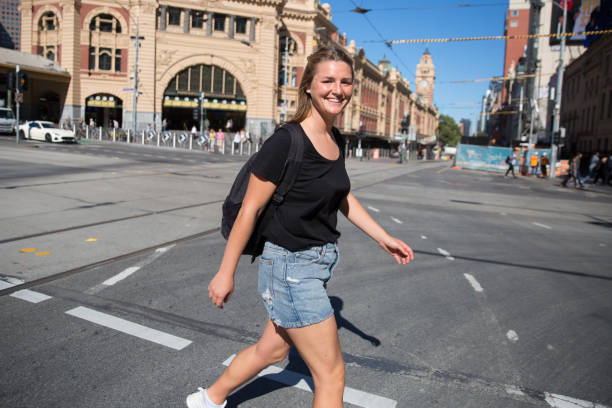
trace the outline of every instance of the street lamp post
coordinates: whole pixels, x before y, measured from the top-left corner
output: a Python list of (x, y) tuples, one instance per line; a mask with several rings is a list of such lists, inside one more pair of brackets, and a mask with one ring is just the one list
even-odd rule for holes
[(563, 13), (562, 30), (560, 44), (560, 52), (559, 63), (557, 71), (557, 82), (555, 98), (555, 104), (553, 114), (553, 131), (551, 141), (550, 179), (554, 182), (556, 175), (557, 147), (555, 140), (556, 136), (559, 132), (560, 124), (560, 114), (561, 102), (562, 86), (564, 67), (564, 54), (566, 42), (566, 37), (565, 35), (566, 31), (567, 9), (567, 0), (562, 0), (561, 6), (563, 9)]
[(140, 40), (145, 38), (139, 36), (139, 16), (136, 17), (136, 35), (130, 37), (135, 40), (135, 53), (134, 70), (133, 95), (132, 130), (134, 135), (138, 134), (137, 133), (137, 114), (138, 92), (138, 73)]

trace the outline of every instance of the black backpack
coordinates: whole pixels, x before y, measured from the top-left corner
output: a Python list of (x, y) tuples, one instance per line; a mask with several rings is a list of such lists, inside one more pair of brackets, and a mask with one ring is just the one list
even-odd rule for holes
[[(304, 142), (299, 123), (288, 123), (282, 126), (288, 130), (291, 136), (291, 142), (289, 152), (282, 172), (281, 179), (270, 201), (256, 223), (255, 229), (241, 254), (253, 256), (251, 262), (262, 253), (265, 242), (262, 235), (264, 228), (271, 219), (277, 207), (281, 205), (286, 195), (293, 185), (297, 177), (302, 163), (304, 148)], [(223, 204), (222, 209), (221, 232), (224, 238), (227, 240), (241, 207), (248, 185), (254, 160), (258, 153), (255, 153), (243, 166), (234, 180), (230, 191)]]

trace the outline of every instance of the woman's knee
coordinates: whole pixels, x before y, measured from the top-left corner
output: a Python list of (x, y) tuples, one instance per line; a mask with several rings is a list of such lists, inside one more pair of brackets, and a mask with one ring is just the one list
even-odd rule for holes
[(255, 352), (258, 357), (268, 365), (274, 364), (284, 360), (287, 356), (291, 346), (283, 344), (272, 346), (268, 344), (264, 344), (258, 343), (255, 348)]
[(320, 387), (322, 386), (328, 388), (343, 388), (345, 383), (345, 367), (342, 361), (341, 361), (336, 364), (323, 370), (319, 370), (316, 372), (312, 372), (314, 381), (316, 386)]

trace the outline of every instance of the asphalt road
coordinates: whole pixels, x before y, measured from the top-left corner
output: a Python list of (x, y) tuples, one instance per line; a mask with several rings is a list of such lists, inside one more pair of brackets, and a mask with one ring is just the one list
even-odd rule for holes
[[(535, 178), (504, 179), (501, 175), (452, 169), (444, 162), (365, 162), (347, 161), (354, 193), (380, 224), (414, 248), (416, 260), (401, 267), (345, 219), (339, 219), (341, 261), (328, 288), (334, 306), (347, 370), (346, 407), (612, 407), (612, 228), (612, 189), (567, 190)], [(228, 358), (256, 340), (267, 317), (256, 291), (256, 265), (243, 258), (237, 273), (235, 294), (222, 311), (209, 304), (206, 288), (219, 263), (225, 245), (218, 229), (221, 201), (244, 158), (110, 144), (54, 145), (25, 142), (16, 147), (9, 139), (0, 139), (0, 319), (0, 406), (15, 407), (182, 407), (186, 395), (220, 375)], [(227, 407), (310, 407), (312, 399), (308, 370), (295, 352), (291, 357), (232, 395)]]

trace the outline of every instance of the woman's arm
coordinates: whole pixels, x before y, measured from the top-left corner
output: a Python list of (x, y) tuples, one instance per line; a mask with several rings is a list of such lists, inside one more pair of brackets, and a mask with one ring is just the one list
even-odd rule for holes
[(352, 193), (349, 193), (340, 206), (340, 210), (346, 217), (350, 221), (373, 239), (387, 252), (393, 256), (398, 264), (406, 264), (414, 259), (413, 251), (409, 246), (402, 241), (389, 235), (369, 214)]
[(222, 308), (224, 302), (228, 301), (234, 288), (234, 275), (240, 257), (253, 231), (258, 218), (262, 213), (273, 194), (276, 188), (275, 184), (251, 174), (245, 196), (241, 207), (227, 241), (222, 261), (217, 273), (208, 286), (209, 296), (211, 300), (217, 307)]

